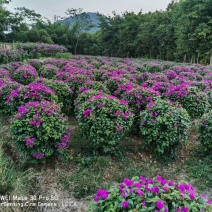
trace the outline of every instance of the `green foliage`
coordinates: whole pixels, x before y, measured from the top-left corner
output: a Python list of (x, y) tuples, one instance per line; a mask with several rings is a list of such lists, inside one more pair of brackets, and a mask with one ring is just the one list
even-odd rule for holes
[(79, 113), (78, 109), (80, 108), (81, 104), (82, 104), (90, 99), (91, 97), (101, 94), (106, 95), (102, 92), (97, 90), (89, 89), (90, 90), (85, 90), (83, 93), (79, 94), (77, 98), (76, 98), (74, 102), (75, 108), (75, 114), (78, 114)]
[(21, 41), (26, 43), (29, 42), (35, 42), (33, 43), (39, 42), (44, 43), (53, 44), (53, 42), (50, 35), (48, 33), (45, 29), (35, 30), (37, 29), (30, 29), (32, 30), (20, 32), (18, 35), (18, 40), (22, 40)]
[(158, 65), (154, 64), (156, 65), (152, 64), (147, 64), (145, 67), (146, 71), (150, 73), (156, 73), (160, 72), (158, 73), (162, 72), (163, 69), (164, 68), (159, 65)]
[(135, 115), (134, 121), (134, 125), (132, 129), (133, 131), (133, 133), (139, 134), (140, 128), (140, 119), (139, 114), (140, 116), (140, 111), (144, 110), (148, 104), (149, 103), (155, 100), (158, 95), (159, 97), (159, 94), (153, 90), (152, 89), (144, 88), (136, 88), (123, 93), (122, 98), (128, 102), (129, 106), (130, 107), (132, 108)]
[(159, 99), (154, 102), (152, 102), (148, 105), (147, 110), (140, 113), (140, 134), (144, 141), (143, 145), (147, 150), (151, 151), (156, 155), (163, 157), (168, 157), (172, 158), (177, 156), (177, 151), (187, 142), (188, 131), (190, 123), (190, 119), (188, 114), (186, 110), (176, 105), (171, 105), (169, 102)]
[(48, 87), (54, 91), (55, 91), (58, 98), (58, 103), (62, 103), (62, 112), (63, 112), (68, 115), (70, 114), (70, 111), (73, 112), (73, 92), (71, 88), (65, 83), (63, 81), (47, 79), (43, 78), (39, 78), (35, 80), (36, 83), (40, 83)]
[(61, 80), (62, 80), (68, 84), (73, 90), (74, 94), (74, 99), (76, 99), (79, 92), (79, 87), (80, 87), (88, 80), (85, 75), (81, 74), (71, 74), (63, 72), (57, 74), (56, 79)]
[(63, 157), (65, 153), (65, 149), (69, 141), (70, 133), (70, 128), (69, 130), (67, 119), (61, 112), (60, 106), (55, 103), (46, 101), (40, 102), (29, 102), (23, 105), (18, 108), (18, 113), (12, 118), (10, 123), (12, 138), (16, 144), (20, 152), (24, 155), (26, 159), (30, 160), (30, 162), (43, 161), (52, 156)]
[(102, 93), (92, 97), (88, 100), (78, 106), (76, 105), (77, 108), (76, 113), (78, 119), (82, 134), (83, 135), (91, 140), (90, 145), (95, 150), (105, 153), (109, 154), (113, 153), (117, 153), (117, 146), (120, 141), (121, 137), (125, 136), (128, 132), (132, 125), (134, 116), (129, 109), (125, 102), (123, 103), (119, 100), (113, 97)]
[(106, 87), (108, 88), (111, 93), (111, 94), (115, 94), (114, 93), (118, 88), (119, 84), (122, 84), (130, 82), (130, 81), (124, 78), (114, 77), (109, 77), (111, 78), (105, 77), (106, 78), (105, 83)]
[(32, 60), (29, 60), (28, 63), (29, 65), (33, 66), (36, 70), (38, 72), (42, 66), (43, 65), (43, 61), (36, 59)]
[(212, 110), (209, 111), (209, 112), (203, 115), (199, 121), (199, 141), (200, 141), (205, 152), (206, 152), (210, 153), (212, 150)]
[(69, 60), (72, 58), (72, 54), (70, 53), (64, 53), (58, 52), (57, 54), (56, 52), (55, 58), (59, 58), (57, 59), (62, 58)]
[(208, 111), (209, 104), (208, 101), (208, 95), (200, 91), (195, 87), (189, 87), (191, 88), (186, 88), (185, 93), (186, 94), (182, 96), (176, 95), (174, 94), (168, 97), (170, 99), (174, 101), (177, 101), (185, 108), (192, 119), (199, 118), (206, 112)]

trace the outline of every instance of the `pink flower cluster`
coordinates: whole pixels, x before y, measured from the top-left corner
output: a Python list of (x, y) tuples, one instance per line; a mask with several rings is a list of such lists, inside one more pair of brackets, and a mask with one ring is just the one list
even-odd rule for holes
[(69, 142), (69, 139), (71, 134), (71, 130), (72, 129), (68, 128), (66, 133), (65, 134), (61, 139), (62, 143), (61, 143), (55, 147), (58, 148), (60, 150), (62, 150), (66, 147), (68, 142)]

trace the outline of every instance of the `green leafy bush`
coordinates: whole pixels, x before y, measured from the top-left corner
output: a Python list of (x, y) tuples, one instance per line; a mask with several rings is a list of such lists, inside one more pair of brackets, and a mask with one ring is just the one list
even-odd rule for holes
[(71, 53), (67, 53), (57, 52), (55, 56), (55, 58), (62, 58), (67, 59), (67, 60), (72, 58), (72, 54)]
[(89, 90), (85, 90), (80, 94), (78, 95), (77, 100), (76, 98), (74, 102), (75, 108), (75, 114), (78, 114), (79, 113), (78, 109), (80, 108), (81, 104), (82, 104), (87, 101), (94, 96), (96, 96), (100, 94), (106, 95), (100, 90), (96, 90), (90, 89)]
[(42, 68), (43, 62), (43, 61), (36, 59), (32, 60), (30, 60), (29, 59), (28, 64), (34, 67), (37, 71), (40, 70), (41, 66)]
[(39, 83), (44, 85), (48, 87), (54, 91), (55, 91), (58, 98), (58, 103), (62, 103), (63, 104), (62, 109), (62, 111), (68, 115), (70, 112), (71, 110), (73, 113), (73, 90), (64, 82), (59, 80), (55, 80), (43, 78), (39, 78), (34, 81), (37, 83)]
[(163, 66), (162, 66), (159, 64), (150, 63), (145, 66), (145, 70), (150, 73), (154, 73), (159, 72), (159, 73), (163, 71)]
[(132, 212), (136, 211), (143, 212), (151, 211), (158, 212), (167, 212), (171, 211), (175, 212), (202, 211), (208, 212), (212, 210), (212, 205), (211, 200), (208, 200), (207, 196), (203, 195), (199, 196), (195, 191), (194, 187), (188, 183), (183, 182), (177, 183), (170, 180), (163, 179), (160, 175), (153, 179), (141, 176), (130, 179), (125, 178), (123, 183), (118, 186), (112, 188), (108, 190), (106, 190), (99, 188), (89, 208), (88, 212), (94, 212), (111, 211), (120, 212), (127, 211)]
[(26, 65), (24, 65), (20, 67), (16, 70), (12, 76), (13, 80), (14, 80), (24, 85), (26, 85), (34, 81), (38, 76), (38, 75), (35, 68), (32, 66), (28, 64)]
[(202, 116), (199, 122), (199, 139), (202, 145), (205, 152), (207, 152), (211, 153), (212, 149), (212, 110), (210, 110), (210, 111)]
[(124, 78), (114, 77), (112, 77), (108, 79), (105, 81), (106, 88), (107, 87), (111, 93), (111, 94), (115, 94), (114, 93), (118, 88), (119, 84), (126, 83), (127, 83), (130, 81)]
[(78, 95), (79, 90), (79, 86), (80, 88), (88, 79), (85, 75), (81, 74), (72, 74), (64, 72), (62, 72), (57, 74), (56, 79), (61, 80), (68, 84), (73, 90), (74, 94), (74, 99), (76, 99)]
[(47, 78), (50, 79), (54, 79), (59, 70), (58, 69), (57, 67), (51, 64), (46, 64), (42, 66), (39, 71), (41, 77)]
[(126, 101), (122, 100), (119, 100), (113, 96), (105, 95), (101, 93), (97, 95), (90, 98), (85, 102), (80, 105), (77, 109), (76, 113), (79, 124), (83, 135), (91, 139), (90, 145), (96, 150), (101, 152), (108, 153), (115, 153), (117, 150), (117, 146), (120, 142), (120, 138), (128, 133), (133, 122), (134, 115), (129, 109)]
[(140, 134), (144, 141), (143, 145), (147, 150), (151, 151), (157, 155), (164, 157), (175, 157), (178, 149), (187, 142), (187, 135), (190, 123), (190, 118), (186, 110), (181, 107), (176, 105), (171, 105), (169, 102), (159, 99), (155, 101), (148, 104), (147, 109), (140, 113)]
[(139, 87), (139, 88), (134, 89), (127, 91), (122, 94), (122, 98), (128, 102), (129, 107), (131, 107), (132, 108), (135, 115), (133, 130), (133, 133), (139, 134), (140, 128), (139, 129), (140, 123), (140, 119), (139, 114), (140, 116), (140, 111), (145, 109), (148, 103), (152, 102), (160, 94), (152, 89)]
[(62, 113), (61, 115), (60, 105), (52, 102), (46, 101), (39, 102), (29, 102), (19, 107), (16, 115), (12, 118), (10, 123), (12, 138), (16, 144), (18, 148), (29, 161), (32, 162), (42, 160), (42, 161), (52, 156), (60, 157), (64, 156), (67, 145), (69, 141), (70, 133), (70, 129), (68, 126), (68, 121), (66, 117)]
[(79, 87), (79, 94), (85, 91), (86, 90), (91, 89), (95, 90), (99, 90), (105, 93), (109, 93), (108, 94), (110, 93), (106, 86), (100, 82), (96, 81), (88, 80), (86, 82), (81, 85), (81, 87)]
[(185, 85), (182, 84), (177, 86), (172, 86), (170, 87), (170, 91), (168, 91), (167, 97), (171, 100), (177, 102), (179, 102), (187, 111), (192, 119), (199, 118), (206, 112), (207, 112), (209, 106), (207, 94), (204, 93), (200, 91), (195, 87), (188, 87)]

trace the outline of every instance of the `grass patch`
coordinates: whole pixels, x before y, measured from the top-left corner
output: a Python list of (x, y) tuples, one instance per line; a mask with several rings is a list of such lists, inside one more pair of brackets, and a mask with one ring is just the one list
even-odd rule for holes
[(194, 149), (194, 150), (191, 154), (189, 159), (186, 161), (185, 166), (188, 177), (192, 179), (194, 181), (194, 185), (201, 191), (207, 190), (210, 189), (212, 190), (212, 155), (207, 155), (206, 156), (201, 148), (202, 147)]

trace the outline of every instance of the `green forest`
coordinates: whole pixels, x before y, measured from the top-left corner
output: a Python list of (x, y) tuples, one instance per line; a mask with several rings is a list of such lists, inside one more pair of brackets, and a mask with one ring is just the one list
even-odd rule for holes
[(56, 15), (53, 21), (47, 19), (36, 13), (36, 11), (25, 8), (16, 8), (14, 13), (6, 9), (6, 4), (10, 4), (10, 0), (2, 2), (0, 9), (0, 42), (36, 42), (51, 43), (63, 45), (69, 49), (72, 53), (77, 54), (122, 57), (138, 57), (182, 62), (208, 64), (212, 63), (212, 0), (186, 0), (172, 1), (167, 7), (165, 11), (156, 11), (143, 14), (142, 10), (137, 14), (133, 12), (125, 12), (119, 15), (114, 11), (112, 17), (107, 17), (99, 14), (99, 30), (94, 33), (88, 33), (89, 29), (93, 27), (86, 15), (81, 9), (67, 9), (66, 16), (73, 16), (76, 20), (75, 24), (70, 27), (70, 25), (61, 23)]

